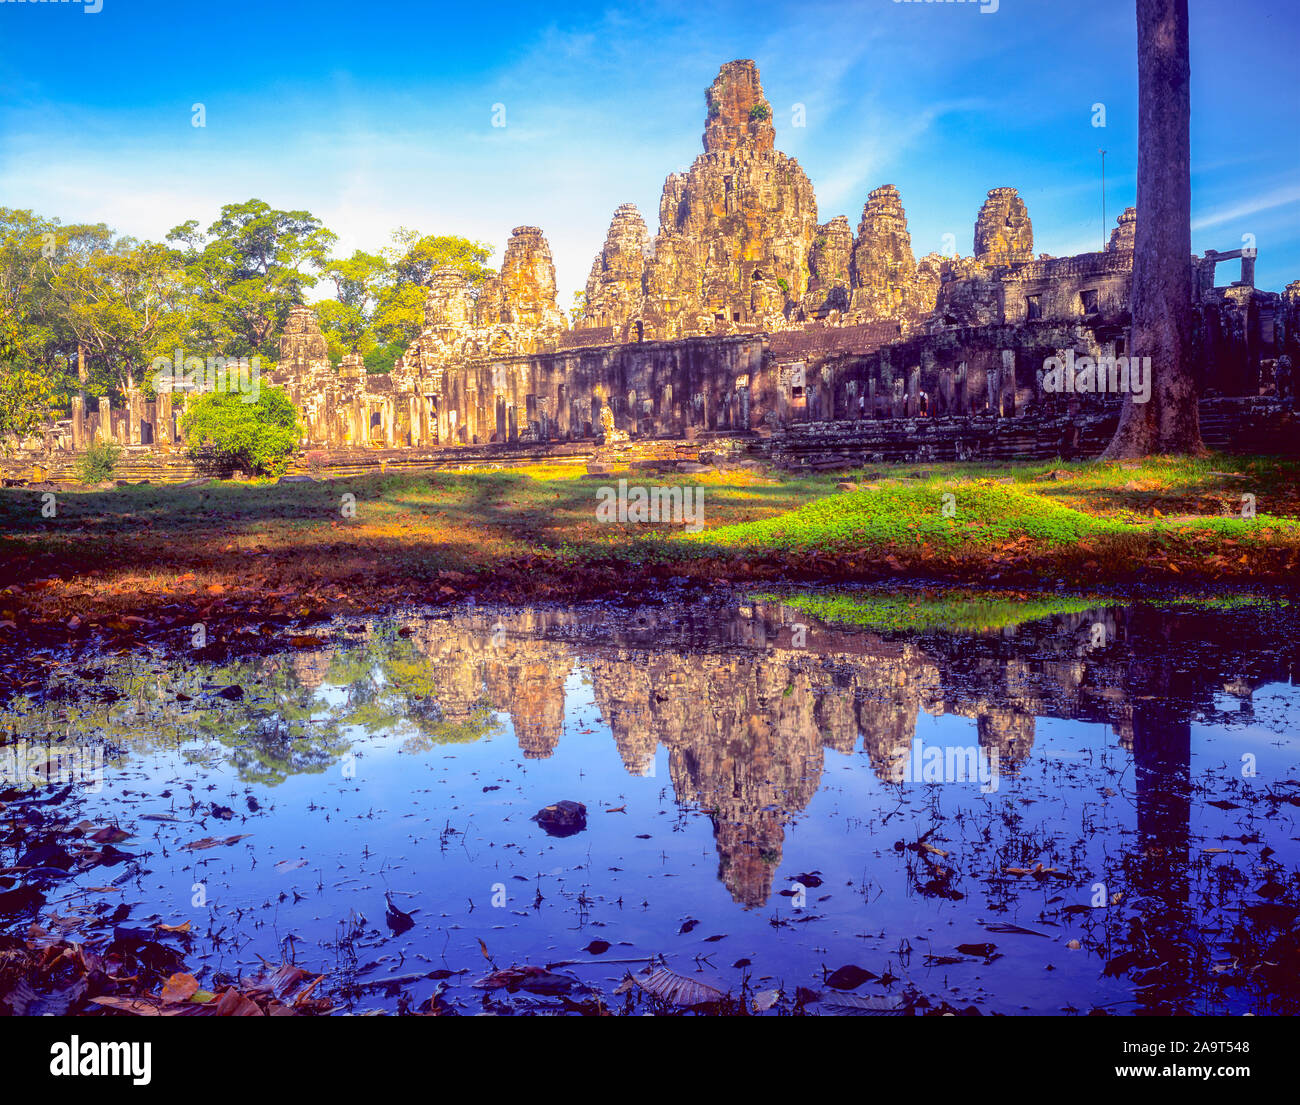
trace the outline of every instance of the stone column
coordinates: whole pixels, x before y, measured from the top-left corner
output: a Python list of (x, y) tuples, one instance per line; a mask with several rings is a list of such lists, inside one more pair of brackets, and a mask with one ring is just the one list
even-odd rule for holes
[(99, 412), (99, 426), (98, 435), (100, 440), (105, 442), (114, 440), (111, 416), (111, 407), (108, 397), (100, 397), (98, 402)]
[(386, 447), (393, 448), (395, 444), (396, 420), (396, 406), (395, 399), (389, 398), (384, 400), (383, 405), (384, 429), (384, 439)]
[(1243, 249), (1241, 260), (1241, 283), (1245, 286), (1255, 288), (1255, 283), (1256, 250)]
[(420, 406), (423, 400), (417, 395), (412, 395), (409, 399), (408, 404), (410, 431), (410, 444), (412, 448), (419, 448), (422, 444), (422, 431), (420, 415)]
[(72, 400), (72, 441), (74, 451), (79, 451), (85, 446), (85, 426), (84, 397), (75, 395)]
[(172, 401), (170, 391), (160, 391), (157, 395), (155, 406), (156, 413), (155, 442), (159, 444), (170, 444), (172, 440)]
[(1014, 412), (1014, 399), (1016, 387), (1016, 380), (1015, 363), (1016, 359), (1015, 350), (1002, 350), (1002, 372), (999, 378), (999, 392), (998, 413), (1000, 417), (1010, 417)]
[(140, 396), (138, 390), (134, 388), (129, 388), (126, 395), (126, 407), (127, 421), (126, 444), (133, 445), (139, 445), (141, 441)]
[(368, 444), (369, 422), (367, 407), (363, 400), (358, 397), (351, 403), (351, 440), (350, 444), (354, 447), (363, 447)]

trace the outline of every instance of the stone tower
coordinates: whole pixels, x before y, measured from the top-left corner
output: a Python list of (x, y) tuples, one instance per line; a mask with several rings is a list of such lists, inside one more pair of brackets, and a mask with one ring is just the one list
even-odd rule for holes
[(472, 308), (469, 277), (452, 266), (444, 266), (434, 271), (431, 277), (424, 309), (425, 326), (431, 328), (445, 328), (449, 331), (462, 331), (469, 326)]
[(553, 258), (547, 241), (538, 227), (521, 226), (515, 228), (507, 244), (498, 280), (501, 294), (500, 323), (512, 323), (524, 330), (562, 330), (566, 328), (565, 316), (557, 304), (557, 286)]
[(640, 313), (648, 240), (647, 226), (635, 204), (626, 203), (619, 206), (610, 224), (602, 251), (595, 257), (586, 286), (583, 325), (593, 327), (610, 326), (615, 328), (616, 337), (622, 337), (627, 324)]
[(727, 62), (707, 92), (704, 150), (686, 173), (668, 176), (660, 199), (660, 224), (645, 276), (646, 337), (675, 338), (691, 334), (733, 331), (741, 327), (780, 329), (807, 292), (809, 252), (817, 231), (817, 208), (811, 182), (796, 161), (773, 148), (772, 113), (752, 60)]
[(1032, 224), (1025, 203), (1015, 188), (1001, 187), (989, 191), (975, 224), (974, 251), (976, 260), (989, 266), (1005, 266), (1034, 260)]
[(284, 388), (291, 400), (300, 410), (309, 440), (325, 440), (328, 435), (328, 398), (336, 381), (336, 375), (329, 359), (326, 341), (314, 310), (306, 305), (299, 304), (291, 308), (279, 342), (279, 358), (276, 369), (267, 382)]
[(851, 268), (852, 276), (851, 306), (855, 314), (867, 320), (905, 317), (917, 313), (919, 307), (916, 283), (917, 271), (905, 214), (898, 189), (891, 183), (870, 191), (859, 225), (853, 248)]
[(1137, 215), (1136, 208), (1130, 206), (1117, 218), (1117, 224), (1112, 233), (1107, 246), (1107, 252), (1130, 251), (1134, 249)]
[(810, 273), (808, 294), (805, 299), (806, 310), (811, 315), (824, 314), (832, 310), (847, 311), (851, 284), (851, 269), (854, 241), (847, 217), (840, 215), (819, 226), (810, 255), (809, 265)]
[(279, 343), (279, 367), (281, 371), (299, 374), (307, 370), (312, 364), (328, 358), (326, 342), (313, 308), (302, 304), (291, 307)]

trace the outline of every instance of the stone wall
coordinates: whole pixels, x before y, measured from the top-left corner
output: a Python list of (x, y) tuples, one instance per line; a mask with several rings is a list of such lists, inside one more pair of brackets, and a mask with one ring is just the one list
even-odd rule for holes
[[(459, 447), (597, 440), (605, 406), (614, 417), (610, 433), (644, 440), (719, 431), (779, 432), (817, 421), (1040, 417), (1042, 421), (1096, 412), (1100, 398), (1048, 395), (1040, 384), (1046, 360), (1061, 355), (1150, 355), (1127, 347), (1136, 211), (1123, 211), (1104, 251), (1063, 258), (1036, 257), (1028, 208), (1014, 187), (991, 188), (974, 224), (973, 256), (914, 256), (903, 199), (894, 185), (877, 186), (868, 195), (854, 236), (843, 214), (820, 222), (814, 187), (796, 161), (776, 149), (772, 111), (752, 60), (724, 64), (706, 94), (702, 155), (665, 181), (654, 239), (634, 204), (619, 205), (587, 279), (584, 314), (572, 329), (558, 303), (551, 250), (539, 227), (518, 226), (506, 244), (500, 272), (476, 288), (452, 267), (431, 274), (422, 330), (388, 373), (369, 373), (355, 352), (334, 372), (315, 315), (306, 305), (293, 308), (281, 338), (279, 366), (268, 381), (285, 387), (304, 415), (306, 445), (334, 450)], [(1278, 294), (1253, 288), (1255, 252), (1240, 250), (1191, 258), (1198, 314), (1195, 334), (1198, 381), (1205, 396), (1295, 395), (1294, 366), (1300, 354), (1300, 280)], [(168, 394), (152, 402), (134, 391), (116, 411), (105, 399), (91, 412), (75, 402), (70, 416), (23, 445), (31, 456), (80, 450), (97, 435), (165, 451), (177, 443), (177, 419)], [(1219, 286), (1218, 266), (1239, 259), (1241, 280)]]

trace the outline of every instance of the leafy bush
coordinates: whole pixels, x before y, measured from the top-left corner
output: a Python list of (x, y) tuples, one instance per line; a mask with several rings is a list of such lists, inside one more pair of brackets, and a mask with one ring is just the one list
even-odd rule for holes
[(76, 462), (75, 470), (79, 481), (84, 484), (96, 484), (111, 478), (122, 453), (122, 448), (116, 442), (97, 440), (91, 444)]
[(769, 119), (771, 115), (770, 109), (765, 103), (756, 103), (751, 108), (749, 114), (750, 121), (757, 121)]
[(202, 467), (218, 470), (240, 468), (257, 475), (278, 475), (284, 472), (301, 434), (296, 407), (281, 388), (262, 386), (256, 402), (246, 403), (243, 395), (233, 392), (214, 392), (203, 395), (187, 407), (181, 421), (190, 456)]

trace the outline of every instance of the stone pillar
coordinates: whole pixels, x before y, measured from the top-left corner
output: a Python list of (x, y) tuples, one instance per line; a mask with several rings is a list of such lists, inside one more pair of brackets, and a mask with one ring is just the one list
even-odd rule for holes
[(386, 447), (393, 448), (395, 444), (396, 420), (396, 406), (395, 399), (389, 398), (384, 400), (383, 406), (384, 428), (384, 439)]
[(85, 446), (85, 424), (84, 397), (75, 395), (72, 400), (72, 441), (74, 451), (80, 451)]
[(418, 395), (412, 395), (409, 399), (408, 404), (410, 431), (410, 445), (414, 448), (420, 447), (422, 443), (421, 431), (420, 408), (422, 401)]
[(158, 392), (155, 405), (156, 414), (155, 435), (155, 443), (162, 444), (171, 444), (173, 435), (172, 418), (172, 400), (170, 391), (165, 390)]
[(909, 417), (915, 417), (919, 415), (920, 405), (920, 391), (921, 369), (917, 365), (909, 371), (906, 401), (906, 412)]
[(100, 397), (98, 402), (99, 410), (99, 426), (98, 435), (100, 440), (105, 442), (114, 440), (111, 416), (111, 406), (107, 397)]
[(126, 445), (139, 445), (141, 441), (140, 410), (140, 395), (136, 388), (127, 389), (125, 409), (127, 417), (126, 430)]
[(1241, 276), (1240, 281), (1242, 285), (1253, 288), (1255, 287), (1256, 251), (1252, 249), (1243, 249), (1241, 259)]
[(999, 381), (999, 394), (998, 413), (1000, 417), (1011, 417), (1014, 413), (1014, 400), (1016, 387), (1015, 350), (1002, 350), (1002, 371)]
[(367, 408), (364, 400), (359, 397), (353, 400), (351, 406), (351, 421), (350, 444), (354, 447), (363, 447), (368, 445), (369, 421)]
[(479, 435), (480, 431), (478, 415), (479, 407), (479, 393), (472, 378), (467, 381), (467, 387), (463, 394), (463, 409), (461, 413), (461, 418), (466, 430), (466, 442), (472, 444), (475, 437)]

